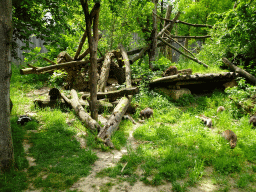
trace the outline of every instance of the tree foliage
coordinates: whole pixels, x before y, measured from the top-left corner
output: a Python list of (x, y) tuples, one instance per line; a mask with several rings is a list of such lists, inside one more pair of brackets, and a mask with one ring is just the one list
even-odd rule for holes
[(214, 33), (219, 39), (220, 44), (225, 44), (225, 56), (233, 60), (237, 64), (243, 65), (249, 67), (255, 66), (256, 60), (256, 38), (255, 34), (256, 28), (256, 11), (255, 13), (256, 6), (256, 2), (250, 1), (251, 2), (241, 1), (238, 5), (236, 9), (233, 9), (221, 15), (219, 20), (216, 24), (215, 28)]
[(27, 44), (23, 49), (29, 49), (29, 38), (32, 34), (45, 41), (45, 44), (50, 44), (54, 46), (59, 42), (61, 38), (60, 34), (74, 34), (74, 30), (72, 25), (66, 21), (68, 21), (74, 18), (75, 12), (77, 12), (76, 7), (80, 4), (76, 1), (68, 0), (69, 1), (49, 0), (35, 0), (31, 1), (27, 0), (20, 1), (16, 0), (13, 0), (13, 48), (17, 47), (17, 44), (14, 42), (18, 39)]

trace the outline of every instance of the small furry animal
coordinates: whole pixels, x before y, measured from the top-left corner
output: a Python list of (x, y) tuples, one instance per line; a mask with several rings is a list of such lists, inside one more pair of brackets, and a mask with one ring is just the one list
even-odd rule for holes
[(217, 109), (217, 113), (224, 111), (225, 109), (223, 106), (219, 106)]
[(139, 116), (143, 119), (147, 118), (147, 119), (151, 117), (149, 116), (153, 116), (153, 110), (150, 108), (146, 108), (141, 111)]
[(169, 76), (178, 74), (178, 70), (176, 66), (171, 66), (164, 72), (163, 76), (166, 77), (164, 76)]
[(230, 145), (231, 149), (235, 148), (236, 146), (237, 141), (237, 137), (235, 133), (233, 131), (229, 130), (225, 130), (222, 134), (222, 138), (223, 136), (226, 140), (230, 141)]
[(209, 118), (203, 115), (199, 115), (201, 116), (194, 116), (197, 118), (201, 119), (207, 127), (212, 128), (212, 122), (211, 118)]
[(254, 125), (252, 126), (256, 126), (256, 116), (254, 115), (250, 117), (249, 123), (252, 124)]
[(212, 127), (212, 120), (210, 118), (206, 120), (206, 126), (210, 128)]

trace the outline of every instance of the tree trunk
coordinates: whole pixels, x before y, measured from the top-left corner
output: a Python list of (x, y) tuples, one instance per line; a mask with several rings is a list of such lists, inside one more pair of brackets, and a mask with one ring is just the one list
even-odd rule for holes
[(113, 147), (113, 145), (110, 140), (113, 133), (117, 130), (122, 119), (129, 105), (130, 105), (131, 98), (130, 95), (127, 99), (127, 97), (123, 97), (115, 108), (107, 123), (102, 129), (98, 135), (99, 138), (103, 139), (108, 146)]
[(114, 56), (113, 52), (110, 52), (106, 54), (103, 65), (102, 67), (100, 76), (98, 84), (98, 92), (105, 92), (106, 83), (108, 79), (109, 75), (110, 67), (110, 65), (112, 61), (112, 59)]
[(229, 67), (231, 71), (239, 73), (239, 74), (251, 82), (255, 85), (256, 83), (256, 77), (255, 77), (249, 73), (242, 69), (238, 67), (233, 64), (226, 58), (222, 58), (222, 60), (224, 63), (225, 64)]
[(157, 13), (157, 1), (159, 0), (152, 0), (152, 1), (154, 4), (155, 5), (152, 16), (153, 18), (153, 28), (151, 34), (151, 43), (150, 48), (148, 53), (149, 57), (149, 67), (152, 71), (153, 69), (153, 67), (152, 62), (155, 61), (156, 52), (157, 44), (157, 18), (156, 14), (153, 13)]
[[(90, 53), (91, 68), (90, 81), (91, 82), (90, 91), (91, 102), (90, 103), (91, 117), (97, 121), (98, 117), (97, 96), (97, 79), (98, 81), (97, 74), (97, 57), (98, 35), (98, 24), (100, 7), (100, 3), (95, 3), (91, 13), (89, 13), (88, 3), (87, 0), (80, 0), (84, 12), (86, 24), (86, 30), (88, 38), (88, 41)], [(91, 30), (91, 26), (93, 26), (93, 35), (92, 37)]]
[(121, 43), (119, 46), (125, 65), (125, 69), (126, 73), (125, 72), (126, 76), (126, 88), (128, 88), (132, 87), (131, 80), (131, 71), (129, 59), (127, 54), (123, 46), (122, 45)]
[[(170, 18), (172, 11), (172, 7), (173, 6), (169, 5), (168, 4), (166, 12), (165, 19), (170, 19)], [(167, 48), (171, 49), (169, 47), (165, 46), (164, 45), (161, 49), (161, 51), (166, 57), (167, 55)], [(164, 19), (164, 24), (162, 28), (163, 28), (167, 25), (167, 21), (165, 20)], [(164, 37), (164, 34), (161, 36)], [(160, 30), (161, 32), (161, 29)]]
[[(170, 19), (170, 18), (172, 11), (172, 6), (170, 5), (168, 5), (165, 17), (165, 19)], [(167, 21), (165, 20), (164, 19), (164, 24), (163, 28), (167, 25)]]
[(14, 154), (12, 138), (10, 119), (10, 87), (11, 65), (11, 55), (12, 29), (12, 0), (1, 0), (0, 3), (0, 56), (0, 98), (0, 110), (1, 108), (0, 117), (0, 170), (4, 172), (10, 170), (14, 162)]
[(79, 99), (77, 94), (75, 90), (73, 88), (71, 91), (71, 98), (70, 102), (72, 107), (78, 115), (83, 122), (85, 122), (86, 125), (89, 129), (94, 130), (100, 131), (101, 130), (101, 126), (93, 119), (91, 117), (84, 109), (79, 102)]

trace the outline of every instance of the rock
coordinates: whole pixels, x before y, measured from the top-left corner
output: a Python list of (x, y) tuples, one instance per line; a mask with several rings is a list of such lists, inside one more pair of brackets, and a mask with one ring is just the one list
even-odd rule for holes
[(155, 88), (155, 91), (160, 92), (158, 93), (163, 94), (170, 97), (175, 100), (179, 99), (181, 97), (185, 94), (191, 94), (191, 91), (190, 90), (186, 88), (182, 88), (177, 90), (175, 89), (159, 88)]

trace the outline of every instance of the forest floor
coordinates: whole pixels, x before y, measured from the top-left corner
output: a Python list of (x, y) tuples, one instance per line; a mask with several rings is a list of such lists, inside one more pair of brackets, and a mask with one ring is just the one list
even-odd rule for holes
[[(70, 187), (69, 191), (101, 192), (105, 191), (114, 192), (124, 191), (135, 192), (156, 192), (163, 191), (161, 192), (178, 191), (172, 189), (172, 182), (165, 182), (164, 184), (156, 186), (148, 185), (144, 184), (142, 181), (138, 180), (132, 185), (129, 182), (120, 180), (119, 178), (113, 178), (106, 176), (101, 177), (96, 174), (106, 168), (116, 166), (122, 157), (128, 153), (128, 149), (136, 150), (136, 148), (144, 141), (137, 141), (133, 136), (134, 131), (141, 126), (145, 125), (140, 122), (136, 122), (130, 130), (126, 146), (121, 148), (120, 150), (113, 150), (103, 151), (99, 149), (93, 149), (92, 151), (97, 155), (98, 159), (94, 163), (91, 170), (89, 175), (81, 178)], [(195, 185), (186, 187), (185, 191), (198, 192), (202, 192), (221, 191), (222, 184), (213, 183), (212, 179), (212, 175), (214, 171), (212, 167), (205, 167), (203, 176)], [(29, 167), (36, 166), (35, 160), (29, 153), (29, 149), (31, 146), (29, 139), (25, 139), (23, 143), (24, 149), (27, 155), (26, 157), (29, 163)], [(234, 187), (236, 186), (235, 182), (232, 178), (228, 178), (230, 189), (228, 190), (238, 192), (244, 190)], [(80, 142), (80, 146), (86, 150), (86, 140), (81, 136), (82, 132), (77, 134), (76, 139)], [(48, 89), (42, 89), (40, 91), (36, 90), (32, 93), (26, 95), (28, 96), (39, 95), (43, 95), (48, 93)], [(44, 191), (40, 189), (36, 189), (31, 185), (26, 192), (35, 191), (33, 192)], [(37, 115), (29, 111), (29, 106), (27, 106), (26, 114), (30, 116), (34, 116)], [(138, 175), (143, 175), (143, 171), (139, 169), (136, 171)], [(187, 177), (182, 180), (177, 181), (182, 184), (186, 181)], [(37, 130), (28, 130), (28, 132), (37, 132)], [(177, 126), (174, 124), (168, 124), (168, 126)], [(125, 163), (122, 168), (125, 169)]]
[[(148, 192), (172, 192), (172, 183), (165, 183), (164, 185), (156, 186), (145, 185), (142, 181), (138, 181), (133, 185), (131, 185), (127, 182), (120, 182), (117, 178), (103, 177), (98, 177), (97, 174), (101, 171), (106, 168), (115, 166), (122, 157), (122, 155), (127, 154), (127, 149), (128, 148), (124, 147), (120, 150), (102, 151), (94, 148), (93, 152), (97, 155), (99, 159), (93, 164), (92, 169), (90, 173), (87, 177), (80, 178), (76, 183), (74, 183), (70, 190), (86, 192), (103, 192), (101, 191), (118, 192), (122, 191), (129, 192), (141, 192), (139, 191)], [(196, 192), (208, 192), (215, 191), (218, 189), (218, 185), (213, 185), (207, 175), (211, 175), (213, 169), (209, 168), (205, 172), (204, 177), (201, 182), (194, 187), (189, 187), (187, 191)], [(128, 146), (135, 150), (138, 145), (136, 140), (133, 136), (133, 132), (139, 127), (143, 124), (136, 123), (131, 131), (130, 131), (128, 139)], [(28, 156), (26, 156), (30, 166), (36, 166), (35, 159), (30, 156), (28, 152), (30, 147), (28, 140), (24, 140), (23, 145), (26, 152)], [(77, 140), (80, 142), (81, 146), (84, 146), (86, 141), (82, 137), (77, 137)], [(38, 189), (36, 190), (26, 190), (26, 192), (39, 192), (42, 190)], [(238, 191), (240, 190), (234, 189), (231, 191)]]

